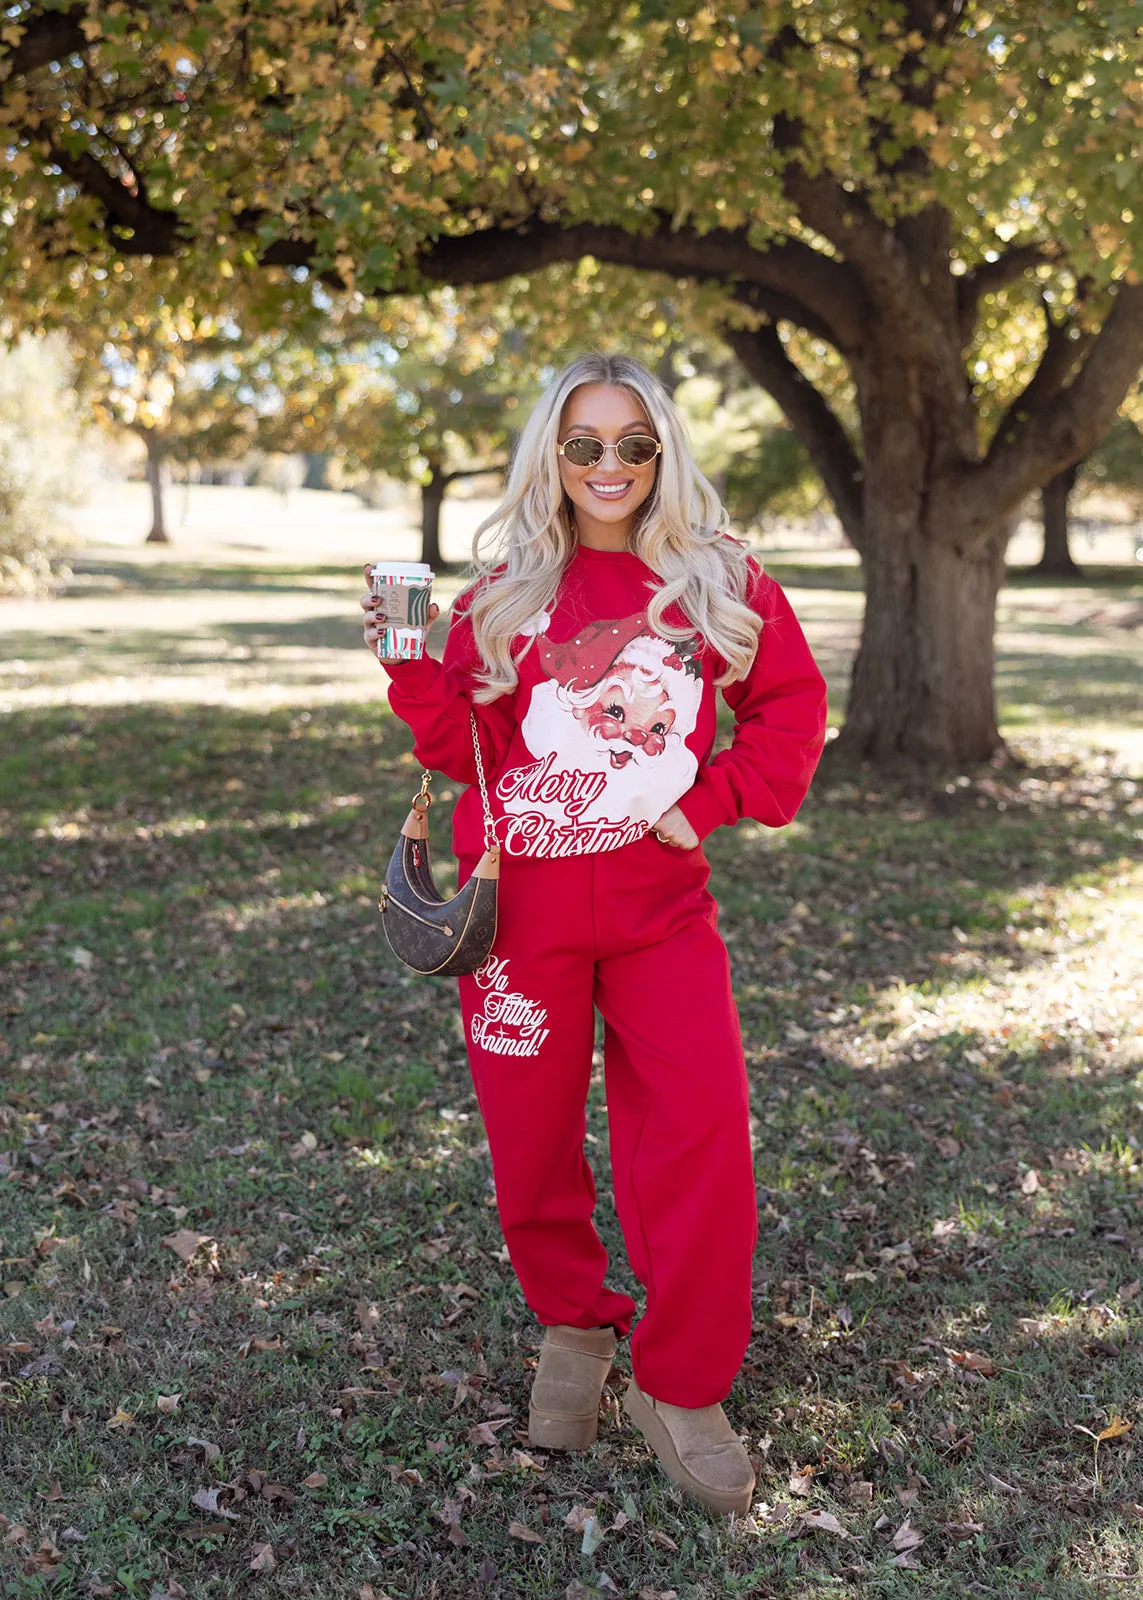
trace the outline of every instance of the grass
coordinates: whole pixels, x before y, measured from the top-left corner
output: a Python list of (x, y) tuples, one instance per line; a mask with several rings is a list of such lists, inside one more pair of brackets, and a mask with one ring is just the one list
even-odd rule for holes
[[(680, 1498), (619, 1414), (627, 1347), (607, 1388), (599, 1444), (580, 1457), (529, 1451), (524, 1427), (538, 1333), (501, 1250), (488, 1158), (448, 980), (412, 980), (388, 955), (374, 902), (384, 854), (415, 785), (407, 732), (374, 703), (19, 705), (4, 718), (0, 914), (0, 1260), (0, 1595), (204, 1597), (251, 1591), (325, 1597), (792, 1596), (802, 1599), (1143, 1596), (1143, 1155), (1141, 789), (1116, 759), (1075, 746), (1064, 709), (1089, 684), (1090, 658), (1014, 655), (1011, 730), (1026, 762), (913, 780), (827, 764), (796, 825), (777, 835), (748, 823), (708, 841), (751, 1070), (760, 1220), (753, 1342), (726, 1408), (756, 1458), (758, 1495), (751, 1517), (720, 1521)], [(608, 1194), (605, 1089), (597, 1069), (587, 1126), (615, 1283), (633, 1292)], [(1114, 633), (1114, 685), (1139, 669), (1132, 634)]]

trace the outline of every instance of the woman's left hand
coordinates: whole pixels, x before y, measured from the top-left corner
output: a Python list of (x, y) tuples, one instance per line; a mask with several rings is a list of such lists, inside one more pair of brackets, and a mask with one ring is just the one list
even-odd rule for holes
[(672, 805), (652, 826), (651, 831), (664, 842), (680, 849), (689, 850), (697, 847), (700, 842), (697, 834), (685, 815), (677, 805)]

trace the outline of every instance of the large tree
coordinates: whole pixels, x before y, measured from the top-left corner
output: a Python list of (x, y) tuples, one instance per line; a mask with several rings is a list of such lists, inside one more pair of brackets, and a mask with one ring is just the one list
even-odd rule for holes
[[(278, 0), (88, 4), (9, 8), (11, 174), (5, 246), (9, 293), (32, 311), (44, 296), (82, 293), (86, 270), (130, 271), (134, 256), (193, 253), (224, 276), (237, 261), (306, 270), (375, 293), (491, 281), (583, 256), (675, 276), (718, 296), (724, 335), (751, 375), (779, 401), (810, 455), (863, 562), (868, 602), (843, 739), (859, 753), (957, 759), (987, 757), (999, 744), (992, 686), (993, 622), (1009, 514), (1098, 443), (1143, 360), (1143, 290), (1133, 266), (1142, 219), (1133, 201), (1143, 107), (1138, 14), (1132, 0), (998, 0), (760, 0), (737, 6), (637, 0), (586, 6), (459, 0), (442, 13), (411, 4), (303, 6)], [(1020, 290), (1047, 309), (1032, 376), (990, 426), (990, 373), (979, 335), (995, 295)], [(858, 426), (849, 428), (797, 359), (796, 330), (834, 351), (852, 377)]]

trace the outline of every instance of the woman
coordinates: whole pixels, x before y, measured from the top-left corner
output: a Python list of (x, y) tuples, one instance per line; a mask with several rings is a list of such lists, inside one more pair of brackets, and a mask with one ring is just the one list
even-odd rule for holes
[[(503, 501), (475, 533), (475, 581), (455, 602), (443, 660), (387, 661), (390, 706), (413, 729), (415, 758), (461, 783), (476, 783), (468, 708), (474, 704), (501, 853), (498, 929), (490, 958), (458, 983), (473, 1082), (486, 1128), (504, 1240), (527, 1302), (546, 1330), (530, 1399), (529, 1438), (536, 1447), (584, 1449), (595, 1440), (602, 1383), (637, 1307), (629, 1296), (604, 1286), (608, 1257), (591, 1221), (596, 1188), (583, 1148), (597, 1006), (604, 1019), (604, 1063), (615, 1200), (631, 1265), (646, 1291), (646, 1311), (635, 1327), (624, 1407), (675, 1483), (718, 1512), (747, 1512), (755, 1480), (748, 1455), (721, 1408), (748, 1347), (757, 1221), (744, 1052), (702, 839), (745, 815), (777, 828), (794, 818), (824, 745), (825, 685), (783, 591), (723, 528), (724, 508), (695, 463), (671, 396), (639, 361), (593, 353), (573, 361), (540, 397), (521, 435)], [(453, 840), (463, 885), (483, 851), (481, 796), (470, 787), (454, 807)], [(733, 744), (712, 759), (718, 687), (736, 715)], [(366, 642), (379, 639), (372, 595), (364, 596)], [(495, 554), (480, 553), (485, 534), (498, 535)]]

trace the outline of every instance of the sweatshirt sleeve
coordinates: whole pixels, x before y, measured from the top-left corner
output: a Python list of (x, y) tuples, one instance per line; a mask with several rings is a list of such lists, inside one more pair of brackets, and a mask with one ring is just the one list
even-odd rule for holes
[(826, 684), (783, 589), (749, 557), (749, 564), (756, 580), (747, 602), (764, 618), (757, 653), (748, 675), (722, 689), (723, 697), (736, 716), (733, 743), (702, 766), (692, 787), (677, 803), (701, 840), (720, 825), (736, 823), (741, 817), (753, 818), (770, 827), (782, 827), (794, 818), (805, 796), (823, 748), (826, 724)]
[(427, 654), (418, 660), (382, 663), (389, 677), (388, 701), (395, 714), (408, 724), (414, 734), (413, 755), (425, 768), (442, 773), (456, 782), (471, 784), (478, 781), (468, 712), (475, 710), (487, 777), (503, 764), (515, 726), (515, 695), (508, 692), (489, 704), (474, 704), (470, 697), (481, 662), (467, 609), (476, 589), (462, 594), (453, 605), (443, 658), (439, 661)]

